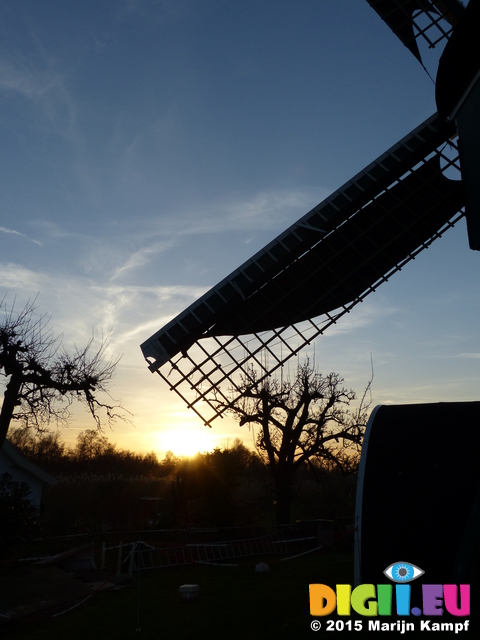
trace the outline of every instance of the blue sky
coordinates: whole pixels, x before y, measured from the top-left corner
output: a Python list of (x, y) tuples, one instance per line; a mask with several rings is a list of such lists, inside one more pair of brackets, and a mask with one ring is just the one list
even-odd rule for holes
[[(124, 353), (112, 391), (134, 415), (135, 427), (120, 424), (108, 435), (121, 446), (143, 451), (171, 449), (165, 432), (174, 428), (189, 437), (207, 430), (147, 369), (138, 345), (200, 295), (435, 111), (433, 81), (369, 6), (358, 0), (245, 0), (236, 3), (217, 0), (86, 0), (79, 2), (21, 0), (0, 2), (0, 287), (19, 306), (39, 292), (38, 307), (52, 315), (52, 326), (64, 335), (65, 346), (110, 333), (112, 353)], [(361, 391), (370, 374), (370, 353), (375, 366), (374, 403), (478, 399), (480, 375), (479, 314), (479, 255), (468, 249), (465, 226), (462, 222), (348, 315), (316, 345), (316, 358), (321, 370), (341, 372), (349, 386)], [(234, 423), (224, 422), (207, 433), (219, 443), (245, 434)], [(64, 437), (69, 441), (91, 424), (81, 411)], [(434, 53), (426, 63), (434, 77)]]

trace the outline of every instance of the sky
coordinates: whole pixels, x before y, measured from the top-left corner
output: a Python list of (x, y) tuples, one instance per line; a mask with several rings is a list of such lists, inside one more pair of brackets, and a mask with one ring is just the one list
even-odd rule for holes
[[(436, 110), (433, 81), (364, 0), (241, 0), (85, 0), (71, 4), (60, 0), (0, 0), (0, 293), (19, 309), (36, 295), (39, 312), (50, 314), (52, 328), (63, 335), (65, 348), (109, 336), (111, 355), (122, 354), (111, 393), (132, 413), (131, 423), (118, 423), (105, 434), (120, 447), (142, 452), (154, 450), (161, 456), (169, 449), (179, 454), (226, 444), (239, 436), (251, 445), (252, 435), (226, 419), (209, 429), (148, 370), (138, 345)], [(463, 220), (326, 333), (316, 345), (316, 361), (321, 371), (339, 371), (348, 387), (361, 391), (370, 378), (371, 359), (374, 365), (373, 404), (477, 400), (480, 379), (479, 290), (480, 254), (469, 250)], [(94, 426), (82, 409), (62, 436), (71, 445), (80, 431)], [(426, 66), (435, 78), (435, 52), (426, 51)]]

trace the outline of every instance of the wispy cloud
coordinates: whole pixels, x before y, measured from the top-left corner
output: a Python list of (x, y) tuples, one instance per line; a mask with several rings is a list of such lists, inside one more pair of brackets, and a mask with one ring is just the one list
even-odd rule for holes
[(22, 237), (40, 246), (42, 246), (41, 242), (32, 238), (29, 238), (26, 234), (1, 226), (0, 227), (0, 232), (17, 236)]
[(135, 354), (139, 343), (181, 311), (206, 290), (202, 287), (174, 286), (144, 286), (112, 284), (107, 282), (103, 284), (96, 279), (63, 273), (50, 273), (32, 270), (15, 263), (0, 263), (0, 280), (2, 284), (1, 298), (5, 293), (17, 299), (16, 305), (20, 308), (29, 300), (38, 296), (38, 306), (41, 311), (52, 315), (53, 324), (56, 330), (63, 332), (68, 340), (81, 343), (90, 338), (94, 326), (105, 334), (112, 332), (112, 344), (127, 346), (133, 341)]
[[(212, 286), (230, 270), (240, 265), (249, 249), (240, 252), (237, 264), (232, 257), (232, 253), (225, 249), (230, 242), (233, 251), (238, 251), (238, 242), (247, 243), (254, 240), (257, 248), (269, 242), (288, 225), (292, 223), (320, 201), (324, 194), (323, 190), (306, 188), (263, 191), (246, 198), (230, 196), (215, 202), (204, 203), (196, 210), (185, 210), (154, 215), (137, 214), (134, 220), (130, 217), (115, 223), (115, 235), (105, 238), (83, 236), (75, 241), (78, 248), (80, 240), (84, 250), (80, 259), (83, 272), (90, 277), (118, 284), (135, 282), (145, 284), (154, 282), (156, 272), (160, 281), (165, 284), (166, 274), (175, 280), (186, 284), (190, 267), (196, 271), (194, 281), (198, 285), (198, 274), (209, 278), (205, 285)], [(229, 259), (226, 267), (217, 261), (215, 274), (210, 270), (206, 272), (200, 257), (208, 244), (205, 236), (211, 236), (212, 246), (217, 246), (217, 236), (225, 234), (222, 249)], [(56, 227), (42, 222), (42, 228), (51, 238), (65, 235)], [(148, 266), (155, 264), (155, 274)]]
[(50, 277), (38, 271), (33, 271), (21, 265), (13, 263), (0, 263), (0, 282), (2, 282), (2, 289), (13, 292), (17, 292), (26, 295), (26, 298), (36, 295), (39, 291), (52, 285), (53, 283)]
[[(126, 286), (108, 283), (103, 284), (96, 279), (61, 272), (49, 273), (24, 267), (18, 264), (0, 262), (0, 300), (5, 294), (7, 304), (20, 311), (28, 301), (36, 298), (37, 313), (51, 316), (50, 325), (56, 335), (62, 334), (65, 348), (71, 350), (73, 343), (80, 347), (86, 344), (94, 337), (94, 349), (102, 339), (109, 337), (108, 356), (122, 355), (112, 387), (112, 396), (123, 401), (125, 406), (139, 418), (142, 426), (157, 423), (159, 397), (163, 392), (158, 386), (158, 382), (149, 373), (140, 349), (141, 343), (205, 291), (199, 287), (164, 287)], [(90, 422), (81, 409), (74, 407), (78, 428), (89, 428)], [(154, 396), (150, 403), (145, 404), (149, 394)], [(123, 431), (121, 425), (116, 431), (117, 435)]]
[(388, 302), (384, 299), (379, 297), (378, 292), (375, 297), (370, 297), (354, 307), (351, 312), (341, 317), (336, 324), (330, 327), (324, 334), (324, 339), (328, 337), (334, 337), (368, 327), (380, 322), (385, 322), (386, 319), (395, 317), (403, 311), (399, 307)]
[(4, 59), (0, 61), (0, 91), (18, 94), (30, 100), (37, 101), (43, 99), (47, 94), (58, 86), (60, 77), (57, 75), (34, 67), (32, 63), (21, 59), (17, 56), (15, 62)]
[(24, 235), (17, 231), (3, 227), (0, 226), (0, 231), (5, 233), (10, 234), (21, 236)]
[(113, 281), (133, 270), (147, 265), (151, 258), (155, 256), (156, 257), (161, 253), (170, 247), (173, 243), (157, 242), (142, 248), (132, 253), (123, 264), (115, 269), (110, 279)]
[(37, 55), (27, 57), (17, 51), (13, 57), (0, 59), (0, 92), (11, 97), (20, 97), (29, 101), (41, 110), (44, 117), (54, 129), (56, 133), (70, 140), (78, 140), (76, 104), (67, 88), (66, 75), (64, 71), (59, 71), (56, 64), (48, 59), (42, 51), (38, 51), (42, 47), (37, 47)]
[[(233, 194), (194, 212), (187, 212), (175, 222), (181, 227), (180, 233), (186, 235), (229, 232), (243, 230), (283, 230), (285, 223), (291, 224), (311, 209), (328, 195), (328, 191), (318, 188), (305, 188), (266, 190), (259, 192), (248, 197)], [(185, 223), (188, 218), (188, 224)]]
[(66, 238), (72, 236), (72, 233), (69, 232), (56, 223), (48, 220), (33, 220), (29, 223), (37, 230), (39, 234), (49, 238), (57, 239), (60, 238)]
[(135, 219), (135, 236), (151, 239), (153, 235), (164, 240), (184, 236), (196, 236), (244, 231), (250, 233), (269, 231), (276, 234), (284, 230), (286, 225), (292, 224), (325, 198), (329, 192), (319, 187), (300, 187), (294, 188), (263, 190), (249, 195), (236, 193), (226, 194), (214, 200), (200, 202), (195, 206), (170, 211), (160, 210), (152, 215), (150, 211), (143, 218), (141, 212), (137, 212)]

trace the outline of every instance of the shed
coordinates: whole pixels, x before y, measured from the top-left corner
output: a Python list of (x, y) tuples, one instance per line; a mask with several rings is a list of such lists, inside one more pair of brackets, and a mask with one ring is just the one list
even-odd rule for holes
[(30, 490), (29, 498), (36, 506), (40, 506), (42, 489), (45, 484), (53, 485), (57, 484), (57, 480), (52, 476), (33, 463), (28, 460), (6, 439), (0, 452), (0, 476), (6, 473), (10, 475), (13, 482), (24, 482), (29, 486)]

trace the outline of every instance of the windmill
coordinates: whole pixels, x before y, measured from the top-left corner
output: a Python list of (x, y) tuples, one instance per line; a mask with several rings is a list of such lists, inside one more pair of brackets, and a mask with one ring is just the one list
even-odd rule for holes
[[(371, 6), (421, 63), (418, 41), (423, 38), (431, 48), (447, 42), (438, 66), (436, 86), (437, 112), (394, 145), (144, 342), (141, 348), (150, 370), (159, 374), (167, 383), (207, 425), (223, 414), (237, 391), (240, 396), (239, 375), (252, 365), (266, 378), (322, 334), (465, 215), (471, 249), (480, 250), (480, 196), (475, 177), (480, 173), (479, 160), (480, 136), (476, 115), (480, 110), (480, 40), (477, 36), (480, 26), (480, 0), (471, 0), (466, 7), (457, 0), (368, 0)], [(446, 174), (454, 169), (462, 179), (451, 180)]]

